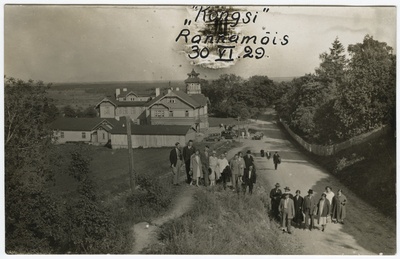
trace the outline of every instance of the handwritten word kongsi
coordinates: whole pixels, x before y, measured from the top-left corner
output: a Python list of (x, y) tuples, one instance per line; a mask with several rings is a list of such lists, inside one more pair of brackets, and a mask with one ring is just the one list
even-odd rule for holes
[[(191, 51), (187, 52), (189, 59), (205, 59), (212, 55), (216, 57), (214, 61), (219, 61), (228, 62), (233, 61), (238, 58), (251, 58), (260, 59), (264, 57), (269, 58), (264, 47), (268, 45), (286, 46), (289, 42), (289, 36), (286, 34), (283, 36), (277, 32), (264, 31), (264, 35), (243, 35), (235, 30), (236, 27), (251, 24), (256, 24), (259, 12), (236, 10), (230, 7), (202, 6), (195, 6), (192, 8), (197, 11), (194, 23), (200, 24), (204, 28), (193, 34), (189, 28), (183, 28), (179, 33), (175, 40), (177, 42), (182, 41), (186, 44), (190, 44)], [(237, 47), (241, 47), (245, 53), (241, 56), (234, 54)], [(185, 27), (191, 25), (192, 20), (185, 19), (184, 23)], [(269, 8), (263, 8), (262, 13), (268, 13)]]

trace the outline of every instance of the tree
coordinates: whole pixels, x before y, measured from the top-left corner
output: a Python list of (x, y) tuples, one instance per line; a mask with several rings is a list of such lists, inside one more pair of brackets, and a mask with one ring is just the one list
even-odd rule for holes
[(62, 110), (64, 118), (65, 117), (69, 117), (73, 118), (78, 117), (78, 113), (75, 110), (71, 105), (67, 105), (65, 106), (64, 106)]
[(52, 132), (47, 125), (55, 118), (49, 111), (53, 101), (47, 97), (46, 91), (50, 85), (45, 85), (42, 81), (36, 82), (31, 80), (27, 82), (11, 78), (5, 78), (5, 86), (4, 91), (5, 99), (5, 207), (6, 251), (12, 251), (22, 253), (47, 253), (54, 252), (53, 246), (62, 241), (57, 223), (60, 218), (55, 200), (49, 194), (45, 189), (54, 176), (49, 166), (51, 153), (50, 146)]
[(92, 106), (88, 106), (82, 113), (82, 117), (93, 118), (93, 117), (97, 117), (97, 113), (96, 109)]

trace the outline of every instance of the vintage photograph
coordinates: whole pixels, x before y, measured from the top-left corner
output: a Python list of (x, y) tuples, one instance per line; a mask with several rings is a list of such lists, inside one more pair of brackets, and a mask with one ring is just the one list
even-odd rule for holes
[(5, 4), (4, 9), (4, 216), (5, 255), (55, 254), (250, 255), (393, 255), (397, 254), (396, 211), (396, 110), (397, 7), (393, 5), (324, 5), (107, 5)]

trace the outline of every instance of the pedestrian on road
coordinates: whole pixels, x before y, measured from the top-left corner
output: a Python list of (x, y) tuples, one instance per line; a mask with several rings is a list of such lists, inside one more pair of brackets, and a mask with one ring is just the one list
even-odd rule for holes
[(213, 180), (215, 185), (216, 176), (219, 172), (218, 164), (218, 160), (215, 149), (214, 151), (213, 149), (212, 154), (209, 158), (209, 178), (212, 186)]
[(316, 214), (316, 209), (315, 211), (316, 206), (316, 202), (313, 194), (313, 190), (311, 189), (308, 190), (308, 195), (304, 197), (303, 201), (302, 210), (305, 215), (305, 224), (304, 229), (307, 230), (312, 230), (314, 227), (314, 211)]
[(279, 206), (281, 199), (282, 195), (282, 191), (279, 189), (280, 185), (281, 184), (277, 183), (275, 184), (275, 188), (271, 190), (270, 194), (271, 204), (271, 209), (272, 215), (275, 219), (279, 220)]
[[(192, 154), (191, 161), (191, 169), (190, 169), (192, 173), (192, 179), (196, 181), (196, 185), (198, 188), (199, 184), (199, 181), (202, 175), (202, 164), (200, 156), (200, 151), (198, 150), (197, 149), (193, 155)], [(191, 185), (194, 183), (192, 182), (189, 184)]]
[(268, 160), (271, 158), (271, 153), (268, 151), (266, 151), (266, 156)]
[(286, 192), (283, 199), (281, 199), (279, 209), (281, 216), (282, 221), (281, 222), (282, 230), (285, 232), (287, 225), (287, 231), (290, 235), (291, 233), (291, 222), (294, 216), (295, 212), (294, 203), (292, 199), (290, 199), (288, 194)]
[(254, 169), (254, 159), (252, 155), (251, 156), (251, 152), (252, 151), (248, 150), (246, 156), (244, 157), (245, 167), (247, 170), (251, 164), (252, 165)]
[(245, 163), (243, 158), (243, 154), (242, 152), (238, 152), (238, 160), (240, 164), (241, 171), (240, 172), (240, 176), (243, 176), (245, 167)]
[(171, 150), (169, 160), (170, 158), (170, 162), (173, 175), (173, 185), (179, 185), (179, 179), (182, 163), (182, 156), (180, 148), (180, 143), (178, 142), (176, 142), (175, 147)]
[(195, 148), (193, 145), (193, 141), (191, 140), (189, 140), (187, 146), (186, 145), (183, 149), (183, 158), (185, 163), (185, 167), (187, 176), (187, 182), (188, 184), (192, 183), (192, 176), (190, 175), (191, 163), (191, 158), (192, 156), (195, 152)]
[(321, 198), (318, 203), (316, 208), (317, 210), (317, 212), (318, 224), (322, 226), (322, 231), (324, 231), (326, 227), (327, 223), (327, 218), (330, 212), (330, 203), (328, 199), (327, 200), (326, 195), (324, 192), (321, 196)]
[(239, 191), (240, 189), (237, 182), (239, 175), (240, 177), (241, 169), (241, 164), (238, 158), (238, 154), (235, 154), (233, 159), (231, 160), (230, 165), (231, 170), (232, 174), (231, 180), (234, 192), (235, 190)]
[(209, 156), (210, 158), (209, 146), (206, 145), (204, 150), (201, 154), (200, 158), (201, 158), (202, 165), (202, 169), (204, 181), (204, 185), (207, 186), (209, 185), (209, 170), (208, 172), (209, 166)]
[(347, 199), (345, 195), (344, 196), (341, 189), (339, 189), (333, 199), (332, 210), (332, 221), (335, 223), (340, 222), (338, 223), (344, 224), (344, 220), (346, 216), (346, 205)]
[(249, 189), (249, 193), (252, 194), (253, 192), (253, 187), (256, 182), (256, 171), (253, 165), (250, 165), (249, 167), (244, 170), (244, 174), (242, 179), (244, 183), (243, 188), (243, 192), (245, 195), (247, 188), (248, 185)]
[(326, 198), (329, 201), (330, 205), (330, 209), (329, 213), (327, 217), (327, 223), (331, 223), (332, 215), (332, 204), (333, 198), (335, 195), (330, 186), (326, 186), (325, 190)]
[(276, 151), (273, 156), (273, 161), (275, 166), (275, 170), (277, 170), (278, 166), (278, 164), (282, 163), (281, 162), (281, 158), (277, 151)]
[(229, 163), (227, 159), (224, 154), (221, 154), (219, 159), (218, 160), (218, 172), (216, 178), (217, 183), (222, 181), (223, 180), (222, 177), (221, 177), (224, 170), (228, 165), (229, 167)]
[(295, 224), (299, 227), (302, 225), (303, 219), (304, 219), (302, 210), (303, 202), (303, 197), (299, 195), (301, 194), (300, 190), (296, 190), (296, 194), (293, 199), (294, 203), (295, 211), (295, 215), (293, 220)]

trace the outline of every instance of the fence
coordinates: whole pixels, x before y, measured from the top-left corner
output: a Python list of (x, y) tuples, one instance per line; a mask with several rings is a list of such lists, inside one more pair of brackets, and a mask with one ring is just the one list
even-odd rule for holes
[(348, 148), (352, 146), (360, 144), (386, 134), (390, 131), (390, 126), (386, 125), (366, 133), (362, 134), (340, 143), (331, 145), (322, 145), (310, 144), (305, 141), (291, 130), (288, 125), (281, 120), (278, 122), (280, 122), (289, 134), (292, 137), (304, 148), (310, 152), (314, 154), (322, 156), (326, 156), (333, 155), (340, 151)]

